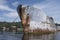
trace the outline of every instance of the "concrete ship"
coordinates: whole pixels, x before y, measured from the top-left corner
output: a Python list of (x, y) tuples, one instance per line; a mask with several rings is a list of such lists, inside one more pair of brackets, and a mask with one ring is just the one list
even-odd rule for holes
[(52, 17), (47, 16), (39, 9), (32, 7), (20, 5), (17, 7), (17, 11), (21, 20), (23, 28), (23, 32), (26, 33), (45, 33), (52, 32), (56, 31), (56, 24), (55, 26), (54, 21)]

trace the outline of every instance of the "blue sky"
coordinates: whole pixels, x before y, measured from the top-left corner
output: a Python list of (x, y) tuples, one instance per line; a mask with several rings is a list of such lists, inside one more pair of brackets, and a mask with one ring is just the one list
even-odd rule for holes
[[(60, 0), (0, 0), (0, 21), (4, 21), (11, 22), (18, 16), (18, 14), (16, 10), (16, 9), (19, 4), (23, 4), (35, 7), (40, 9), (43, 10), (44, 13), (46, 13), (46, 15), (53, 17), (55, 22), (60, 23)], [(19, 16), (16, 21), (20, 21), (19, 18)]]

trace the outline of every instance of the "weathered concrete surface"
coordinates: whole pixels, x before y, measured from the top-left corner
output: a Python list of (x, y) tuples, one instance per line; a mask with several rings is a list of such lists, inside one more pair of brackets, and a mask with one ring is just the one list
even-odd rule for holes
[[(33, 32), (37, 32), (37, 33), (39, 32), (40, 33), (42, 32), (42, 33), (45, 33), (45, 32), (54, 32), (55, 30), (49, 30), (50, 29), (50, 26), (51, 26), (52, 23), (51, 24), (49, 23), (49, 19), (50, 17), (48, 17), (47, 23), (46, 22), (41, 22), (41, 23), (39, 22), (35, 24), (34, 22), (34, 25), (39, 24), (39, 25), (37, 25), (39, 27), (35, 29), (30, 28), (30, 19), (31, 19), (30, 17), (31, 17), (30, 14), (26, 13), (26, 10), (25, 9), (26, 9), (26, 7), (22, 7), (22, 5), (20, 5), (18, 6), (17, 10), (20, 17), (23, 27), (23, 31), (24, 33), (31, 33), (32, 32), (33, 33)], [(33, 22), (32, 25), (31, 25), (33, 28), (35, 28), (35, 26), (34, 27), (32, 26), (33, 25)], [(47, 27), (46, 24), (48, 25), (51, 25)], [(42, 25), (42, 27), (40, 28), (40, 25)], [(45, 26), (43, 26), (43, 23)], [(41, 28), (44, 28), (43, 30)], [(53, 29), (52, 27), (51, 29)], [(54, 23), (53, 24), (54, 25)], [(44, 27), (46, 27), (44, 28)], [(35, 13), (36, 14), (36, 13)], [(31, 21), (32, 22), (32, 21)], [(46, 28), (46, 29), (45, 28)], [(49, 28), (49, 29), (48, 28)]]
[(22, 5), (19, 5), (17, 10), (21, 20), (23, 27), (23, 32), (28, 32), (29, 30), (29, 29), (30, 23), (29, 25), (30, 19), (29, 14), (26, 14), (25, 11), (25, 7), (22, 7)]

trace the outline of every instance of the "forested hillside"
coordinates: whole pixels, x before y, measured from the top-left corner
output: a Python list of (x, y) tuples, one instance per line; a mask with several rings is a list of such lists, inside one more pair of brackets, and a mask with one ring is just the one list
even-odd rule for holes
[(22, 26), (21, 22), (0, 22), (0, 27), (7, 27), (16, 26), (20, 28), (22, 28)]

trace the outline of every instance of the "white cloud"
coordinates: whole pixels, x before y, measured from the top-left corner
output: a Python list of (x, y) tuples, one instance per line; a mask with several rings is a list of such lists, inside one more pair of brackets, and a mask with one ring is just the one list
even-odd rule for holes
[(7, 4), (8, 1), (6, 0), (0, 0), (0, 10), (12, 11), (14, 11), (14, 10), (10, 8)]
[(7, 3), (7, 0), (0, 0), (0, 4), (2, 5)]
[[(34, 4), (33, 6), (40, 9), (47, 14), (55, 18), (54, 21), (56, 18), (60, 18), (58, 15), (60, 15), (57, 13), (60, 13), (59, 11), (60, 9), (60, 5), (59, 7), (57, 3), (56, 5), (56, 0), (46, 0), (45, 2), (41, 3)], [(0, 10), (4, 10), (9, 11), (11, 12), (4, 14), (3, 15), (9, 18), (13, 18), (17, 16), (18, 16), (18, 14), (15, 10), (11, 8), (7, 5), (6, 6), (7, 0), (0, 0)], [(11, 4), (15, 7), (17, 7), (17, 5), (19, 5), (18, 1), (16, 1)], [(59, 17), (56, 17), (57, 16)], [(57, 21), (57, 20), (56, 19), (56, 21)]]
[(41, 3), (34, 4), (33, 6), (42, 10), (44, 11), (42, 12), (44, 12), (49, 16), (55, 17), (54, 18), (54, 19), (57, 23), (58, 20), (59, 22), (60, 16), (59, 17), (60, 13), (59, 9), (60, 11), (60, 6), (58, 2), (55, 0), (46, 0), (45, 2)]
[(14, 2), (11, 4), (16, 7), (19, 5), (18, 1)]
[(0, 5), (0, 10), (5, 10), (10, 11), (14, 11), (14, 10), (5, 5)]
[(17, 12), (16, 11), (13, 11), (9, 12), (5, 14), (2, 15), (7, 18), (3, 18), (8, 22), (14, 22), (12, 21), (17, 22), (21, 21), (20, 20)]
[(0, 17), (0, 20), (1, 22), (5, 20), (4, 19), (3, 17)]
[(4, 18), (0, 17), (0, 20)]
[(56, 21), (54, 22), (60, 24), (60, 22), (58, 21)]
[(3, 15), (6, 16), (10, 18), (14, 18), (18, 16), (18, 13), (15, 11), (11, 11), (13, 12), (10, 12), (6, 14)]
[[(18, 13), (16, 12), (17, 11), (9, 7), (7, 3), (9, 2), (6, 0), (0, 0), (0, 11), (1, 10), (5, 13), (3, 13), (1, 18), (0, 16), (0, 21), (7, 21), (12, 22), (14, 19), (15, 18), (18, 16)], [(11, 5), (15, 6), (19, 3), (17, 2), (15, 2)], [(15, 21), (19, 21), (19, 17), (18, 19)], [(9, 12), (4, 12), (4, 11), (8, 11)]]

